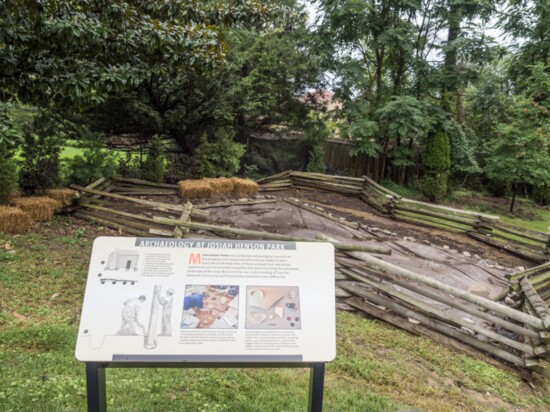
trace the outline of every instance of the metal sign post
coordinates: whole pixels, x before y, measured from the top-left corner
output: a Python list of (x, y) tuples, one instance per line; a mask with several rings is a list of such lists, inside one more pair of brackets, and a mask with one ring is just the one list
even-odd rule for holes
[[(114, 367), (109, 364), (104, 364), (89, 362), (86, 365), (87, 395), (88, 412), (107, 412), (105, 369), (108, 367)], [(321, 412), (323, 407), (324, 374), (325, 368), (325, 363), (316, 363), (310, 365), (310, 377), (308, 407), (308, 412)], [(281, 366), (277, 364), (263, 365), (265, 364), (233, 364), (229, 366), (222, 364), (210, 364), (206, 367), (222, 368), (227, 367), (251, 368), (266, 367), (272, 368), (275, 367), (293, 367), (291, 366)], [(166, 364), (158, 364), (154, 365), (148, 364), (132, 364), (131, 367), (166, 367)], [(182, 364), (178, 365), (170, 365), (170, 367), (190, 368), (197, 367), (205, 367), (204, 364), (197, 365)], [(303, 367), (308, 365), (297, 365), (294, 367)], [(123, 367), (128, 367), (131, 365), (120, 365)]]
[(86, 364), (88, 411), (106, 411), (105, 368), (310, 368), (309, 411), (321, 411), (323, 402), (324, 365), (336, 356), (334, 248), (329, 242), (283, 242), (263, 240), (195, 239), (101, 237), (95, 240), (90, 263), (75, 354), (77, 359)]

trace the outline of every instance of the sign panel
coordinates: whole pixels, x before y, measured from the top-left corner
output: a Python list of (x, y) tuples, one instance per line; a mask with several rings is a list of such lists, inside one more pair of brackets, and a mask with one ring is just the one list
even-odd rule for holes
[(76, 359), (87, 362), (280, 362), (309, 363), (331, 361), (335, 356), (335, 308), (334, 249), (330, 243), (200, 239), (101, 237), (95, 240), (91, 258), (76, 348)]

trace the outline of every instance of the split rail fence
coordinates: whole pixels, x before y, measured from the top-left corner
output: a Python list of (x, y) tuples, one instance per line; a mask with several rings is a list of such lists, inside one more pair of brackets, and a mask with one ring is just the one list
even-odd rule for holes
[(536, 263), (543, 263), (550, 260), (550, 237), (549, 233), (543, 233), (521, 228), (499, 221), (498, 217), (482, 213), (432, 204), (402, 197), (365, 176), (361, 178), (334, 176), (312, 173), (289, 171), (258, 180), (261, 192), (270, 192), (295, 188), (313, 190), (324, 190), (356, 196), (380, 212), (397, 220), (405, 221), (414, 224), (467, 233), (472, 238)]
[[(515, 307), (476, 295), (384, 261), (379, 255), (390, 254), (391, 250), (385, 247), (361, 246), (339, 242), (320, 233), (316, 239), (304, 238), (205, 223), (210, 205), (195, 205), (183, 199), (174, 197), (175, 203), (166, 203), (143, 199), (135, 196), (176, 196), (176, 185), (164, 185), (133, 179), (106, 179), (102, 178), (86, 187), (71, 186), (81, 194), (73, 208), (75, 216), (137, 236), (214, 237), (254, 238), (287, 241), (329, 241), (335, 246), (336, 294), (339, 302), (406, 330), (469, 354), (485, 354), (527, 370), (550, 376), (550, 313), (547, 302), (550, 292), (550, 262), (510, 276), (510, 293), (516, 297)], [(360, 197), (380, 211), (399, 218), (395, 203), (414, 210), (421, 209), (424, 214), (409, 212), (416, 216), (433, 218), (458, 225), (467, 233), (481, 222), (492, 224), (497, 219), (473, 213), (461, 213), (449, 208), (428, 208), (419, 202), (408, 202), (384, 188), (364, 178), (336, 177), (297, 172), (287, 172), (259, 181), (262, 191), (284, 190), (294, 187), (326, 190)], [(274, 202), (269, 199), (247, 200), (243, 204)], [(222, 207), (225, 203), (217, 203), (215, 207)]]

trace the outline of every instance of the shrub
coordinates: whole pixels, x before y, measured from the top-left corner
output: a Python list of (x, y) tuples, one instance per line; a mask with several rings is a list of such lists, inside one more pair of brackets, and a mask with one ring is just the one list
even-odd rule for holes
[(116, 173), (122, 177), (131, 178), (141, 178), (141, 173), (140, 160), (138, 156), (133, 156), (131, 152), (127, 151), (124, 158), (120, 158), (116, 167)]
[(110, 177), (115, 173), (116, 165), (115, 156), (104, 149), (103, 141), (100, 136), (87, 130), (80, 130), (81, 137), (84, 149), (82, 155), (78, 155), (69, 160), (67, 163), (66, 177), (69, 183), (79, 184), (77, 185), (85, 186), (102, 177)]
[(321, 141), (320, 143), (313, 145), (309, 152), (308, 164), (306, 168), (307, 172), (322, 173), (326, 173), (324, 157), (325, 157), (324, 145)]
[(440, 200), (446, 195), (447, 189), (447, 184), (448, 172), (451, 166), (450, 157), (450, 145), (448, 135), (442, 130), (437, 130), (429, 134), (423, 164), (425, 173), (421, 180), (420, 185), (422, 191), (425, 196), (432, 201), (436, 201)]
[(197, 147), (194, 158), (197, 176), (201, 178), (206, 177), (229, 177), (234, 175), (240, 168), (240, 160), (245, 152), (245, 146), (233, 141), (233, 133), (228, 129), (219, 129), (210, 142), (206, 135), (201, 136), (201, 144)]
[(194, 165), (192, 157), (188, 155), (181, 153), (167, 153), (165, 156), (167, 163), (165, 174), (165, 180), (170, 183), (176, 183), (179, 181), (189, 179), (195, 175)]
[(152, 138), (147, 146), (147, 156), (142, 165), (142, 178), (149, 181), (158, 182), (162, 182), (164, 181), (166, 166), (166, 160), (164, 156), (164, 147), (160, 136), (157, 135)]
[(440, 173), (438, 174), (428, 174), (424, 175), (420, 183), (420, 187), (423, 194), (425, 196), (432, 201), (439, 201), (444, 198), (447, 192), (447, 173)]
[(57, 134), (56, 126), (45, 113), (36, 116), (33, 121), (25, 126), (23, 132), (23, 137), (22, 154), (23, 160), (19, 174), (19, 185), (23, 193), (28, 194), (32, 194), (44, 191), (59, 184), (60, 176), (60, 139)]
[(0, 142), (0, 204), (7, 204), (11, 194), (17, 189), (17, 176), (16, 165), (7, 146), (7, 141)]

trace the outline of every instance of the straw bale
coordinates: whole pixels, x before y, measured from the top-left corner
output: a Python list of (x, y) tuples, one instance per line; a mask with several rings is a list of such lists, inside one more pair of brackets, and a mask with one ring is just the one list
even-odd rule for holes
[(30, 226), (31, 220), (30, 215), (24, 212), (20, 209), (16, 207), (6, 206), (0, 206), (0, 232), (11, 234), (18, 234), (27, 232)]
[(178, 192), (180, 197), (188, 199), (197, 198), (211, 197), (214, 191), (210, 184), (204, 181), (198, 180), (186, 180), (178, 182)]
[(77, 195), (77, 192), (74, 190), (66, 188), (60, 188), (56, 189), (50, 189), (46, 191), (46, 195), (50, 198), (61, 202), (65, 204), (66, 202)]
[(10, 203), (30, 215), (31, 219), (37, 221), (46, 221), (52, 218), (56, 209), (58, 209), (63, 205), (60, 201), (44, 196), (38, 196), (34, 197), (25, 197), (13, 199)]
[(243, 195), (256, 194), (259, 189), (259, 185), (255, 182), (249, 179), (245, 179), (233, 177), (232, 179), (234, 184), (234, 188), (233, 190), (235, 194)]
[(234, 187), (234, 183), (232, 179), (224, 177), (218, 178), (207, 178), (202, 180), (209, 183), (213, 190), (215, 194), (227, 194), (232, 192)]

